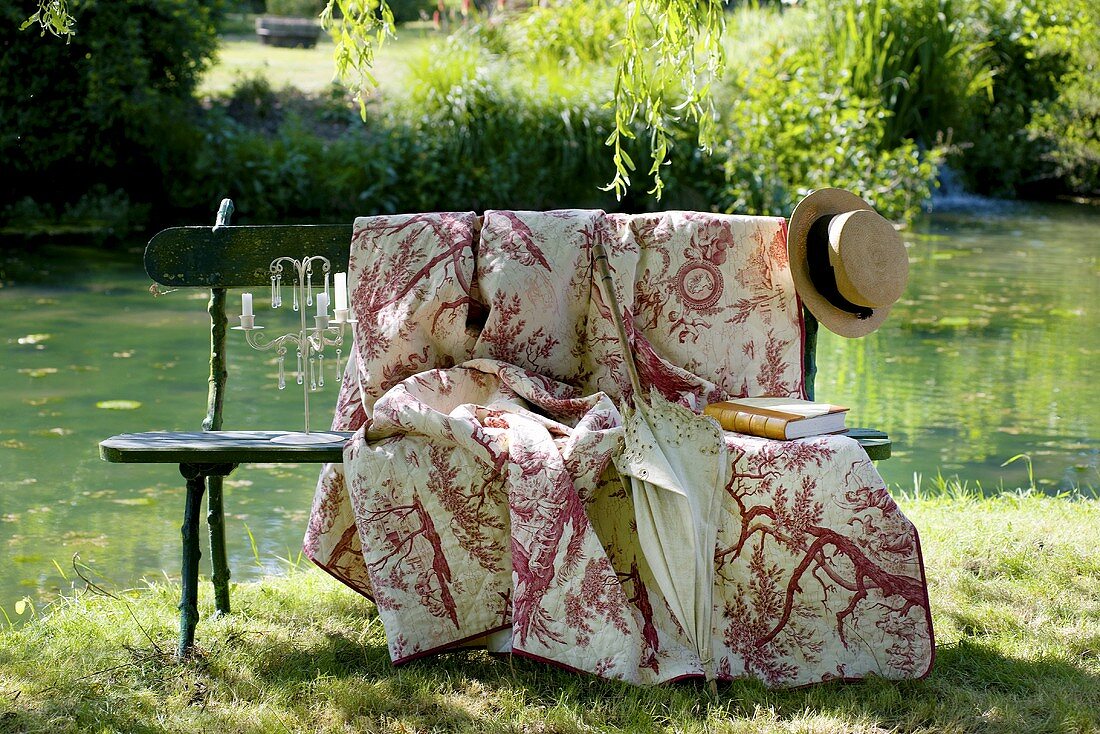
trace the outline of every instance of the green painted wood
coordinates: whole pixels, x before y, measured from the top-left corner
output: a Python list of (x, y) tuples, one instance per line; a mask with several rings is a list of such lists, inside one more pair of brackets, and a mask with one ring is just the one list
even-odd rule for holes
[[(216, 287), (211, 289), (208, 311), (211, 323), (210, 366), (207, 415), (201, 427), (208, 432), (222, 429), (224, 396), (228, 373), (226, 346), (227, 322), (225, 306), (227, 290)], [(212, 583), (214, 587), (216, 614), (230, 614), (229, 582), (231, 577), (226, 549), (223, 501), (223, 480), (221, 476), (212, 475), (207, 478), (208, 496), (207, 521), (211, 547)], [(229, 226), (234, 208), (232, 201), (227, 198), (221, 201), (214, 228)]]
[(212, 574), (211, 579), (214, 590), (216, 616), (225, 615), (231, 612), (229, 585), (231, 577), (225, 540), (225, 528), (223, 498), (223, 476), (210, 476), (206, 479), (208, 486), (208, 502), (207, 520), (210, 539)]
[(341, 225), (286, 225), (250, 226), (178, 227), (163, 230), (150, 239), (145, 252), (145, 270), (154, 281), (164, 286), (235, 287), (256, 287), (270, 285), (269, 267), (272, 260), (281, 256), (299, 257), (321, 255), (330, 261), (332, 272), (346, 271), (348, 266), (352, 228), (351, 224)]
[(344, 443), (353, 436), (352, 432), (327, 431), (342, 436), (340, 441), (322, 445), (301, 446), (270, 443), (272, 437), (285, 434), (286, 431), (196, 431), (192, 432), (153, 432), (120, 434), (100, 442), (100, 451), (102, 459), (115, 463), (233, 464), (256, 463), (342, 463)]
[(814, 400), (815, 390), (815, 381), (817, 372), (816, 355), (816, 348), (819, 325), (817, 320), (808, 309), (803, 306), (803, 316), (805, 328), (805, 338), (803, 359), (804, 371), (804, 383), (807, 400)]
[(886, 433), (879, 430), (857, 427), (847, 429), (847, 435), (856, 440), (872, 460), (878, 461), (890, 458), (892, 442)]

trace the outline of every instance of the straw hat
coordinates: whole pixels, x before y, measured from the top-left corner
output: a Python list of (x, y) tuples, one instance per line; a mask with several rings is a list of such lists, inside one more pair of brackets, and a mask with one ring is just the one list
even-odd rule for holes
[(890, 222), (880, 215), (863, 199), (845, 190), (831, 188), (813, 191), (797, 205), (791, 216), (788, 231), (788, 254), (796, 291), (806, 306), (822, 325), (841, 336), (859, 338), (879, 328), (905, 288), (908, 276), (908, 258), (901, 238)]

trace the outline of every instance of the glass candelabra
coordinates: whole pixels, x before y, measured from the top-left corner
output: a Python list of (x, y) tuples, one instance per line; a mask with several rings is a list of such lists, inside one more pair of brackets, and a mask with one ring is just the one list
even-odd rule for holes
[[(252, 293), (242, 293), (241, 325), (231, 328), (243, 331), (247, 342), (252, 348), (262, 351), (275, 350), (278, 373), (278, 390), (286, 387), (286, 357), (292, 347), (296, 355), (295, 375), (297, 383), (303, 387), (304, 431), (281, 434), (270, 440), (277, 443), (305, 445), (338, 442), (344, 439), (337, 434), (310, 431), (309, 395), (325, 387), (325, 346), (335, 347), (335, 370), (339, 380), (345, 326), (356, 320), (349, 318), (345, 273), (336, 273), (336, 300), (333, 319), (328, 318), (330, 261), (322, 256), (307, 256), (300, 260), (288, 257), (275, 258), (270, 264), (271, 306), (275, 310), (282, 306), (285, 273), (292, 293), (293, 309), (300, 314), (300, 330), (267, 340), (259, 333), (264, 327), (256, 324), (252, 308)], [(324, 288), (314, 295), (313, 279), (315, 265), (320, 267)], [(317, 304), (312, 326), (307, 326), (306, 308)]]

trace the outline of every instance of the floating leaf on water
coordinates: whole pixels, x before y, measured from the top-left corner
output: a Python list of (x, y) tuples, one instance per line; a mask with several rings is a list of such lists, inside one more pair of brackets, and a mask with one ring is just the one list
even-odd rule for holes
[(26, 449), (27, 445), (15, 439), (8, 439), (6, 440), (0, 441), (0, 448), (17, 449)]
[(100, 401), (96, 403), (96, 408), (111, 410), (133, 410), (141, 407), (143, 403), (133, 400), (126, 400), (110, 400)]
[(61, 437), (68, 436), (74, 432), (70, 429), (58, 427), (55, 428), (31, 431), (32, 435), (40, 437)]
[(59, 369), (50, 367), (46, 367), (42, 368), (27, 368), (19, 369), (18, 373), (27, 375), (33, 378), (38, 378), (57, 373)]
[(155, 502), (152, 498), (146, 497), (139, 497), (137, 498), (130, 498), (112, 499), (111, 502), (122, 505), (131, 506), (144, 506), (151, 505)]
[(40, 334), (29, 334), (17, 339), (17, 343), (21, 345), (36, 345), (51, 338), (50, 334)]
[(125, 359), (133, 357), (135, 351), (131, 350), (125, 350), (123, 351), (115, 352), (111, 355), (115, 358)]

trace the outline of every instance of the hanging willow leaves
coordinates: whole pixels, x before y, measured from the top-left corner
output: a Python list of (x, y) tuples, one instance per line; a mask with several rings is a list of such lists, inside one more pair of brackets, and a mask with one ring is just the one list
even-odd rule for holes
[(605, 190), (613, 190), (620, 199), (630, 186), (630, 172), (636, 168), (624, 149), (624, 142), (634, 138), (634, 123), (641, 119), (650, 137), (651, 165), (647, 173), (654, 180), (650, 193), (660, 198), (663, 188), (661, 167), (667, 165), (673, 140), (672, 126), (685, 116), (698, 126), (698, 143), (705, 149), (711, 146), (716, 117), (710, 92), (712, 83), (720, 78), (725, 68), (725, 56), (721, 41), (725, 26), (722, 0), (635, 0), (628, 4), (626, 33), (620, 42), (621, 52), (616, 72), (614, 94), (615, 126), (606, 143), (612, 147), (616, 176)]
[(21, 26), (22, 31), (36, 24), (39, 26), (43, 35), (48, 31), (53, 35), (69, 37), (75, 32), (75, 22), (69, 11), (67, 0), (39, 0), (38, 10), (27, 19)]
[(357, 90), (356, 99), (359, 103), (361, 113), (365, 119), (365, 104), (367, 92), (377, 86), (377, 80), (373, 73), (375, 49), (383, 44), (387, 36), (392, 36), (395, 30), (392, 10), (384, 0), (328, 0), (320, 16), (322, 24), (332, 35), (335, 45), (334, 57), (338, 76)]

